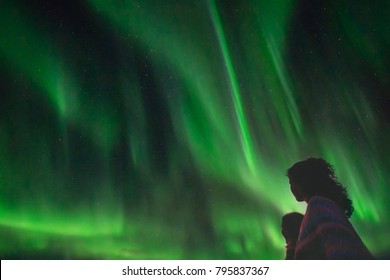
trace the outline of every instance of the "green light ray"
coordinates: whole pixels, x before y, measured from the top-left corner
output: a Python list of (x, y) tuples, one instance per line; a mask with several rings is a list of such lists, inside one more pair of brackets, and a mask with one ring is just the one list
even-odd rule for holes
[[(54, 46), (44, 39), (44, 35), (29, 21), (23, 18), (17, 20), (9, 11), (15, 11), (14, 7), (4, 3), (0, 13), (1, 20), (0, 25), (5, 27), (0, 34), (0, 50), (3, 57), (16, 67), (27, 73), (43, 90), (48, 98), (62, 117), (71, 115), (78, 111), (77, 95), (72, 95), (75, 89), (69, 91), (64, 89), (74, 84), (73, 81), (67, 79), (64, 73), (60, 57), (55, 51)], [(26, 44), (29, 48), (23, 48)]]
[(96, 106), (91, 106), (88, 101), (82, 99), (82, 94), (79, 83), (65, 63), (60, 54), (58, 48), (54, 43), (50, 41), (50, 35), (46, 32), (39, 29), (29, 17), (13, 16), (10, 12), (6, 12), (10, 10), (18, 13), (16, 8), (8, 4), (1, 4), (5, 5), (0, 12), (1, 21), (0, 26), (7, 26), (0, 35), (0, 54), (15, 69), (23, 72), (41, 89), (58, 113), (60, 118), (65, 122), (74, 122), (96, 141), (96, 144), (101, 146), (107, 150), (110, 150), (117, 137), (118, 131), (115, 118), (112, 111)]
[[(278, 104), (283, 104), (279, 100), (275, 102), (275, 106), (279, 112), (287, 111), (289, 114), (294, 126), (294, 131), (302, 139), (303, 135), (301, 120), (295, 101), (293, 100), (293, 96), (291, 88), (288, 82), (286, 72), (283, 68), (281, 59), (272, 37), (265, 40), (268, 42), (269, 49), (276, 71), (286, 97), (288, 101), (288, 110), (283, 110), (283, 108), (278, 109)], [(290, 127), (285, 126), (285, 130), (287, 134), (289, 139), (293, 139), (294, 133), (290, 131)], [(283, 117), (283, 119), (288, 119), (288, 117)], [(281, 123), (287, 123), (286, 121)]]
[(225, 37), (221, 20), (219, 16), (218, 11), (216, 5), (214, 1), (209, 2), (210, 11), (211, 15), (217, 35), (219, 43), (222, 53), (228, 74), (229, 78), (235, 111), (236, 116), (239, 123), (239, 128), (240, 128), (243, 150), (249, 169), (254, 173), (256, 169), (255, 164), (253, 147), (250, 134), (244, 112), (243, 106), (241, 101), (240, 92), (237, 79), (232, 61), (229, 52), (226, 38)]

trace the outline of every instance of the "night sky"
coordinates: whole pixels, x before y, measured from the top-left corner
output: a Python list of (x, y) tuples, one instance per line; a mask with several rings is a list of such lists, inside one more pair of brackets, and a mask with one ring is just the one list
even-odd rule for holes
[(390, 257), (390, 91), (390, 2), (386, 0), (322, 0), (254, 0), (232, 1), (210, 0), (146, 0), (32, 1), (10, 0), (0, 2), (0, 258), (8, 259), (283, 259), (285, 243), (280, 230), (281, 216), (290, 211), (304, 212), (305, 204), (296, 202), (290, 191), (285, 171), (294, 163), (311, 156), (322, 157), (334, 165), (338, 178), (347, 188), (355, 208), (351, 221), (370, 250), (380, 258)]

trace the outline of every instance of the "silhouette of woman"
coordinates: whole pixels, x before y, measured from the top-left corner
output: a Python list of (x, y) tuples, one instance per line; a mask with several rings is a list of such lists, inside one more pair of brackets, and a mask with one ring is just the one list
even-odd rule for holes
[(281, 230), (284, 237), (286, 241), (286, 254), (285, 258), (286, 260), (290, 260), (295, 259), (295, 249), (299, 234), (302, 221), (304, 216), (300, 213), (296, 212), (292, 212), (286, 214), (282, 217)]
[(373, 259), (373, 257), (356, 232), (349, 220), (354, 210), (352, 206), (352, 202), (349, 198), (346, 190), (336, 177), (332, 165), (320, 158), (311, 158), (296, 163), (286, 171), (286, 175), (288, 176), (292, 194), (294, 195), (297, 201), (306, 201), (307, 207), (302, 223), (296, 247), (295, 255), (295, 259)]

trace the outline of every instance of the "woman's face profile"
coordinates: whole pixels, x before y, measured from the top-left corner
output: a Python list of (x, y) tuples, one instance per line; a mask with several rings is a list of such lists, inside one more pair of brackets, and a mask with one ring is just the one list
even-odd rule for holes
[(296, 184), (293, 180), (289, 179), (290, 189), (292, 193), (298, 202), (304, 201), (304, 198), (298, 184)]

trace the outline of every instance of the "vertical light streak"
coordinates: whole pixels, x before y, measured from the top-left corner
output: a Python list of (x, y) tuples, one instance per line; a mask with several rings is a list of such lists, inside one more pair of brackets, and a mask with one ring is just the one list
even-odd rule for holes
[[(284, 69), (282, 60), (281, 60), (279, 52), (276, 47), (275, 43), (271, 36), (267, 34), (266, 36), (267, 44), (269, 51), (271, 55), (273, 64), (276, 70), (277, 77), (279, 78), (281, 84), (286, 97), (287, 97), (287, 110), (290, 115), (297, 135), (301, 138), (303, 138), (303, 135), (301, 119), (295, 102), (293, 99), (293, 94), (287, 78), (287, 74)], [(293, 135), (296, 134), (289, 131), (291, 131), (290, 126), (288, 126), (288, 122), (281, 122), (290, 140), (294, 139)], [(277, 111), (280, 112), (287, 111), (283, 108), (278, 109), (277, 107)], [(278, 106), (277, 101), (275, 105)], [(287, 120), (288, 118), (282, 118)]]
[(234, 107), (237, 120), (239, 124), (240, 133), (243, 151), (245, 156), (248, 167), (252, 173), (256, 173), (256, 168), (255, 164), (253, 147), (250, 132), (248, 127), (242, 102), (241, 103), (240, 91), (237, 79), (231, 57), (228, 49), (227, 42), (224, 32), (223, 27), (219, 13), (214, 0), (209, 1), (209, 5), (211, 16), (217, 36), (224, 60), (229, 78)]

